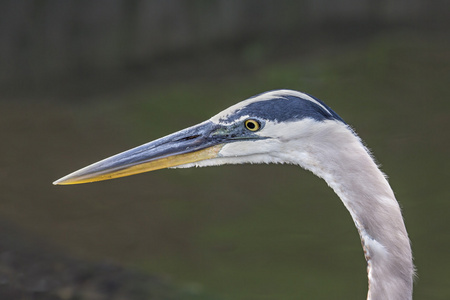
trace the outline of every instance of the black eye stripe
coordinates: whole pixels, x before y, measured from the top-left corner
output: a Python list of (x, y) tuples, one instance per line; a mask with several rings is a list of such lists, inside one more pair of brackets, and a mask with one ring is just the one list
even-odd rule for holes
[(317, 121), (334, 120), (345, 123), (332, 109), (318, 99), (312, 98), (317, 102), (290, 95), (279, 95), (270, 100), (264, 100), (252, 102), (244, 106), (237, 109), (232, 113), (220, 119), (221, 122), (228, 123), (238, 120), (242, 117), (245, 116), (258, 118), (275, 122), (287, 122), (299, 120), (306, 118), (310, 118)]

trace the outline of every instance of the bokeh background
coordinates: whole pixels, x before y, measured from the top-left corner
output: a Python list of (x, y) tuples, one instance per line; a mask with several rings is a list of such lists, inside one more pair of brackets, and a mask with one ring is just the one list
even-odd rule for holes
[(358, 235), (347, 210), (323, 181), (295, 166), (225, 166), (218, 168), (164, 170), (106, 182), (73, 186), (52, 186), (52, 181), (93, 162), (199, 122), (237, 102), (262, 91), (283, 88), (301, 90), (322, 99), (356, 129), (382, 165), (401, 205), (412, 243), (418, 275), (415, 284), (415, 299), (450, 299), (450, 232), (449, 154), (450, 144), (450, 1), (407, 0), (280, 0), (168, 0), (27, 1), (1, 0), (0, 11), (0, 299), (365, 299), (367, 290), (366, 266)]

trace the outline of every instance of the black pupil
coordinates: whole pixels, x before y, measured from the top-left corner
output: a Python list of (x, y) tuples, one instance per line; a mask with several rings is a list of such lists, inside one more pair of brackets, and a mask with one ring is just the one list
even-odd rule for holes
[(247, 127), (250, 129), (255, 129), (256, 128), (256, 124), (254, 122), (250, 121), (248, 122), (247, 123)]

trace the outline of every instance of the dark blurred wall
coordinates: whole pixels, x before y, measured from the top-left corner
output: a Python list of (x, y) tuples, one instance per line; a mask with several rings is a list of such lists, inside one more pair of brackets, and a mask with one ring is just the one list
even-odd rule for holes
[(0, 0), (0, 85), (32, 81), (49, 80), (92, 72), (104, 72), (139, 66), (162, 54), (196, 49), (210, 45), (237, 42), (253, 36), (311, 28), (329, 22), (372, 22), (378, 24), (409, 23), (444, 20), (450, 8), (448, 0), (292, 0), (141, 0)]

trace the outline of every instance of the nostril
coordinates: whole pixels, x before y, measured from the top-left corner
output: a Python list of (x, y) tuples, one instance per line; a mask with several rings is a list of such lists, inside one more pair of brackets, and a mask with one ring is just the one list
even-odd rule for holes
[(185, 141), (194, 139), (199, 137), (201, 135), (192, 135), (194, 136), (189, 136), (181, 138), (177, 140), (176, 141), (176, 142), (181, 141)]

